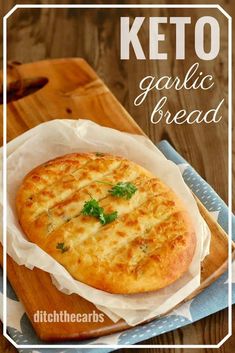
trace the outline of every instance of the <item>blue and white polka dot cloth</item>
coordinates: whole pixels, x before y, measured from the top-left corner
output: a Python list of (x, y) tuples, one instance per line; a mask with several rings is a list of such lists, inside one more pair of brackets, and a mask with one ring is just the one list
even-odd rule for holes
[[(228, 277), (226, 272), (216, 281), (195, 298), (179, 307), (163, 318), (157, 319), (151, 322), (128, 330), (123, 332), (82, 342), (82, 344), (91, 344), (130, 345), (178, 328), (184, 326), (223, 309), (227, 307), (228, 299)], [(171, 146), (167, 141), (163, 141), (158, 144), (158, 147), (166, 157), (176, 163), (179, 167), (186, 183), (194, 193), (211, 213), (227, 233), (228, 226), (228, 209), (226, 205), (215, 192), (197, 173)], [(40, 341), (36, 335), (24, 311), (24, 308), (18, 300), (9, 283), (8, 285), (8, 309), (9, 315), (8, 326), (8, 332), (17, 344), (45, 344), (45, 342)], [(96, 353), (100, 352), (104, 353), (112, 351), (108, 348), (96, 349), (81, 349), (69, 348), (67, 349), (53, 349), (53, 353), (86, 353)], [(20, 349), (19, 351), (23, 353), (50, 353), (51, 349), (35, 349)], [(235, 263), (233, 263), (233, 301), (235, 304)], [(233, 239), (235, 242), (235, 217), (233, 217)]]

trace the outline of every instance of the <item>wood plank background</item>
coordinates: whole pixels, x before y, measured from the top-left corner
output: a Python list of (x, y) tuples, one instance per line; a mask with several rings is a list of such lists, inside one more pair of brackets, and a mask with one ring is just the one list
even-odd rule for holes
[[(68, 9), (56, 10), (47, 9), (39, 10), (18, 10), (8, 21), (8, 61), (28, 62), (51, 58), (68, 57), (81, 57), (85, 58), (149, 137), (156, 143), (165, 137), (176, 148), (213, 187), (227, 203), (227, 101), (224, 105), (222, 112), (223, 118), (219, 124), (181, 125), (167, 125), (163, 122), (156, 125), (151, 124), (149, 117), (153, 108), (160, 97), (152, 93), (141, 107), (135, 107), (133, 101), (139, 93), (138, 86), (139, 81), (146, 75), (184, 75), (188, 67), (195, 61), (194, 46), (194, 34), (192, 30), (187, 31), (186, 37), (187, 43), (186, 59), (183, 64), (174, 60), (174, 48), (175, 34), (167, 24), (165, 28), (167, 38), (165, 50), (169, 53), (169, 61), (138, 61), (133, 58), (131, 61), (121, 61), (119, 57), (119, 49), (118, 26), (120, 14), (127, 16), (168, 16), (172, 15), (191, 16), (193, 21), (200, 15), (212, 14), (217, 17), (222, 24), (221, 29), (221, 48), (219, 56), (212, 62), (205, 62), (199, 61), (203, 70), (214, 75), (216, 82), (216, 86), (207, 97), (200, 91), (194, 92), (176, 91), (162, 92), (169, 97), (167, 108), (174, 113), (183, 108), (189, 111), (198, 108), (207, 110), (215, 106), (223, 97), (227, 98), (227, 24), (225, 18), (220, 14), (211, 10), (207, 12), (200, 9), (194, 10), (150, 10), (122, 10), (118, 12), (114, 10), (94, 10), (93, 12), (86, 10), (81, 11)], [(227, 309), (188, 326), (152, 339), (145, 342), (151, 344), (214, 344), (221, 340), (227, 332)], [(209, 350), (212, 352), (235, 353), (235, 334), (223, 347), (218, 350)], [(235, 14), (235, 5), (233, 0), (222, 0), (218, 2), (231, 14)], [(2, 8), (4, 14), (16, 3), (29, 3), (25, 1), (2, 0)], [(2, 337), (0, 343), (0, 352), (15, 351)], [(142, 35), (143, 46), (147, 48), (146, 31)], [(30, 3), (59, 3), (57, 1), (31, 1)], [(178, 349), (164, 349), (165, 353), (177, 353)], [(178, 1), (164, 0), (156, 3), (177, 3)], [(87, 3), (80, 1), (65, 1), (61, 3)], [(201, 3), (201, 1), (182, 1), (179, 3)], [(205, 349), (196, 349), (192, 352), (209, 352)], [(115, 3), (115, 1), (98, 1), (98, 3)], [(163, 349), (154, 349), (158, 353), (163, 352)], [(119, 3), (131, 3), (132, 1), (119, 1)], [(184, 349), (187, 353), (192, 350)], [(132, 3), (141, 3), (139, 0)], [(213, 0), (205, 3), (214, 3)], [(119, 352), (130, 351), (126, 349)]]

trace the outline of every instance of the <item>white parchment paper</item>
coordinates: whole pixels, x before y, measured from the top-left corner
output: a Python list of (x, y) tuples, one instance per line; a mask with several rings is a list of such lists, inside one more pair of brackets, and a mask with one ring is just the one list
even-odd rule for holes
[[(7, 163), (8, 177), (7, 189), (8, 207), (7, 216), (8, 220), (7, 227), (8, 234), (7, 243), (7, 253), (20, 265), (24, 265), (31, 269), (36, 267), (46, 271), (51, 274), (53, 282), (57, 288), (67, 294), (76, 293), (93, 303), (98, 308), (104, 312), (114, 321), (122, 318), (130, 325), (135, 325), (166, 312), (179, 303), (200, 285), (200, 264), (202, 260), (209, 252), (210, 232), (202, 218), (190, 190), (184, 182), (179, 169), (175, 164), (165, 158), (163, 154), (145, 137), (125, 133), (112, 129), (100, 126), (88, 120), (53, 120), (42, 124), (30, 130), (9, 143), (7, 147)], [(143, 166), (166, 183), (182, 198), (193, 221), (196, 232), (197, 242), (196, 250), (188, 272), (173, 284), (161, 290), (144, 294), (126, 295), (117, 295), (98, 290), (76, 280), (55, 260), (36, 245), (27, 240), (18, 223), (15, 208), (15, 200), (16, 192), (21, 183), (24, 176), (33, 168), (44, 162), (61, 155), (74, 152), (93, 152), (91, 151), (107, 152), (123, 156)]]

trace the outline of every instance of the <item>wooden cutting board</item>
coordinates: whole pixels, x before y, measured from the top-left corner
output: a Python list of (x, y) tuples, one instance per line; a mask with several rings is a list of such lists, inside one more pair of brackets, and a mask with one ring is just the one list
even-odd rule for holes
[[(8, 113), (8, 142), (29, 129), (43, 122), (53, 119), (64, 118), (77, 119), (85, 117), (96, 122), (101, 125), (136, 134), (145, 134), (112, 94), (99, 77), (83, 59), (60, 59), (44, 61), (21, 65), (17, 63), (10, 64), (8, 68)], [(58, 291), (52, 284), (49, 274), (39, 269), (30, 270), (23, 266), (18, 266), (12, 259), (8, 257), (8, 278), (17, 295), (23, 304), (27, 314), (38, 336), (43, 340), (47, 341), (80, 340), (109, 334), (128, 328), (125, 322), (121, 321), (115, 324), (106, 315), (104, 322), (92, 323), (34, 323), (33, 314), (39, 309), (50, 313), (55, 310), (59, 312), (65, 310), (69, 313), (86, 313), (99, 312), (91, 303), (76, 295), (66, 295)], [(227, 235), (206, 210), (198, 199), (197, 201), (200, 211), (210, 228), (212, 234), (210, 251), (210, 255), (203, 261), (202, 268), (201, 287), (189, 297), (192, 298), (218, 278), (226, 269), (227, 265), (228, 243)]]

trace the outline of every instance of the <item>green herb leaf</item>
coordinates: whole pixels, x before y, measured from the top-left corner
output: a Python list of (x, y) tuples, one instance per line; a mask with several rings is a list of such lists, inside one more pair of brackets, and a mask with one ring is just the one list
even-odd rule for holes
[(61, 252), (62, 253), (63, 253), (69, 250), (69, 246), (65, 246), (65, 244), (63, 243), (57, 243), (56, 249), (60, 250)]
[(101, 223), (102, 224), (104, 225), (109, 223), (113, 221), (117, 218), (118, 214), (116, 210), (115, 212), (108, 214), (102, 213), (99, 218)]
[(116, 211), (112, 213), (108, 214), (106, 214), (104, 213), (104, 209), (101, 207), (96, 199), (92, 199), (90, 200), (85, 202), (85, 203), (81, 212), (84, 215), (92, 216), (98, 219), (102, 225), (104, 225), (113, 221), (117, 218), (118, 213)]
[(127, 200), (131, 198), (137, 190), (136, 186), (133, 184), (129, 182), (119, 182), (109, 190), (109, 194), (110, 192), (112, 196), (121, 197), (127, 199)]
[(106, 154), (100, 152), (96, 152), (95, 155), (98, 157), (102, 157)]
[(84, 215), (95, 216), (93, 217), (99, 218), (101, 212), (102, 214), (103, 210), (99, 205), (98, 201), (97, 200), (92, 198), (91, 200), (85, 202), (85, 203), (81, 212)]

